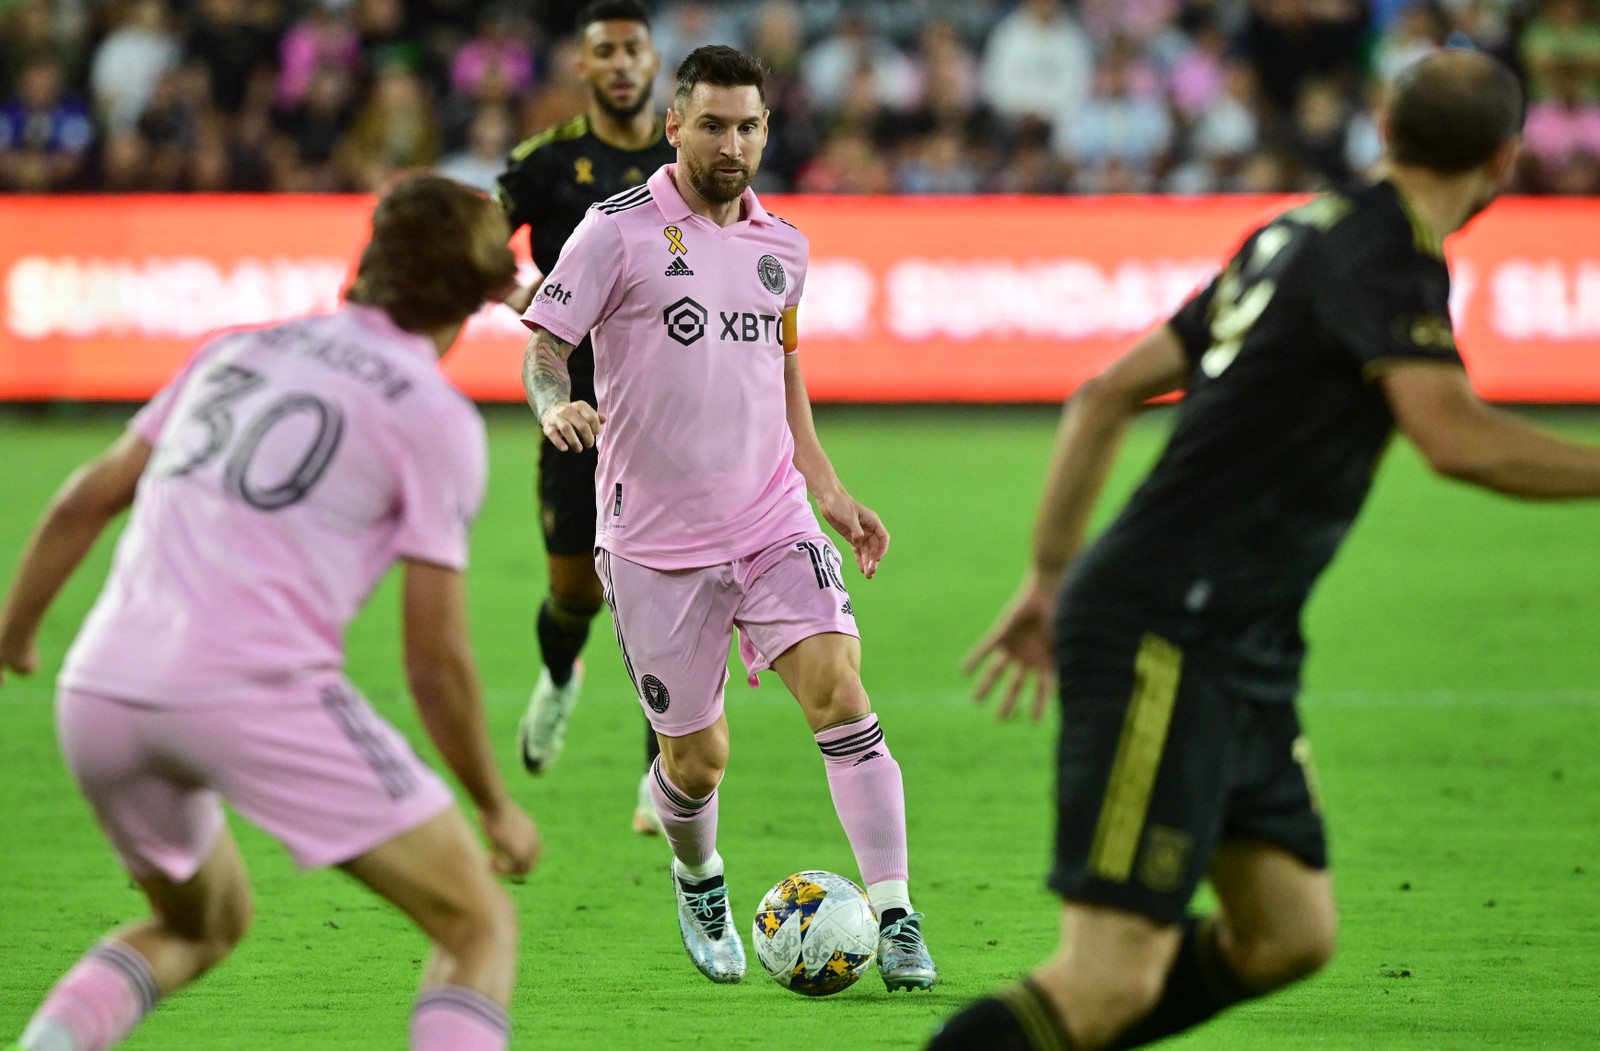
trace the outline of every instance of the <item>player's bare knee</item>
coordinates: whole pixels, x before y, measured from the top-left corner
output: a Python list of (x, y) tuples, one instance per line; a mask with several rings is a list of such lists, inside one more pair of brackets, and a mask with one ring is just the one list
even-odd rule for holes
[(714, 792), (722, 779), (728, 760), (726, 749), (697, 748), (690, 750), (676, 750), (669, 756), (664, 750), (662, 760), (667, 776), (674, 786), (690, 798), (702, 799)]
[(822, 729), (850, 722), (862, 718), (871, 712), (870, 699), (858, 676), (851, 674), (837, 676), (829, 683), (818, 688), (806, 705), (811, 711), (813, 725)]
[(1300, 927), (1283, 929), (1234, 940), (1227, 953), (1228, 964), (1242, 983), (1254, 990), (1266, 992), (1309, 976), (1319, 970), (1331, 960), (1336, 948), (1336, 932), (1333, 924), (1313, 920)]
[(490, 880), (485, 880), (481, 887), (456, 899), (441, 902), (427, 926), (429, 935), (442, 951), (455, 958), (481, 954), (487, 950), (515, 955), (518, 930), (518, 919), (514, 903), (502, 887)]

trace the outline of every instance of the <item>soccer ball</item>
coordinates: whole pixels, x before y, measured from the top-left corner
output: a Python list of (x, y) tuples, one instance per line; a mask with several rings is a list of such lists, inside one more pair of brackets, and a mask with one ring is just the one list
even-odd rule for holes
[(769, 975), (778, 983), (805, 996), (827, 996), (854, 984), (871, 966), (878, 942), (878, 921), (866, 895), (852, 880), (827, 871), (805, 871), (783, 879), (765, 895), (756, 914), (753, 927), (755, 954)]

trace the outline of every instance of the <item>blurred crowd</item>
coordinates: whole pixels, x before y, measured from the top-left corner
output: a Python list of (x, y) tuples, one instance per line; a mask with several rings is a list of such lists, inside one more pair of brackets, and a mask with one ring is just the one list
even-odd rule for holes
[[(731, 0), (656, 3), (654, 33), (663, 55), (659, 108), (678, 60), (702, 42), (739, 45), (767, 62), (773, 124), (760, 187), (808, 192), (1008, 193), (1237, 192), (1314, 189), (1341, 181), (1371, 165), (1380, 149), (1374, 111), (1386, 82), (1408, 63), (1439, 46), (1474, 46), (1514, 65), (1529, 91), (1521, 192), (1600, 193), (1600, 0)], [(519, 140), (585, 108), (571, 23), (582, 2), (469, 0), (0, 0), (0, 191), (303, 192), (374, 190), (400, 170), (425, 166), (487, 187)]]

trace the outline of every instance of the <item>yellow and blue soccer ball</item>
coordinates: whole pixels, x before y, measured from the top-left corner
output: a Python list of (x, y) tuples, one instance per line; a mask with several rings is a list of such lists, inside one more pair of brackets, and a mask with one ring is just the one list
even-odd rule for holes
[(845, 877), (827, 871), (805, 871), (784, 878), (767, 893), (758, 907), (753, 926), (754, 952), (768, 974), (782, 986), (806, 996), (827, 996), (851, 986), (871, 967), (878, 943), (878, 921), (864, 890)]

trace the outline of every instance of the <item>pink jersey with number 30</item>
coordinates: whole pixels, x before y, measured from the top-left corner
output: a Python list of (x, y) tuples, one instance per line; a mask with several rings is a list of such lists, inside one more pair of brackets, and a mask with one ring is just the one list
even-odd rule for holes
[(129, 425), (154, 446), (108, 581), (68, 656), (61, 680), (66, 687), (163, 707), (269, 699), (308, 676), (342, 668), (344, 631), (383, 573), (400, 557), (461, 569), (466, 566), (469, 525), (480, 507), (485, 479), (485, 440), (481, 416), (442, 376), (432, 342), (399, 329), (380, 309), (348, 304), (337, 313), (219, 337), (202, 347), (178, 376)]
[(800, 303), (809, 251), (803, 234), (765, 211), (752, 191), (745, 190), (740, 221), (725, 228), (691, 212), (672, 180), (673, 165), (667, 165), (642, 185), (591, 208), (568, 242), (523, 319), (571, 344), (593, 334), (598, 409), (608, 416), (600, 441), (597, 477), (597, 546), (657, 570), (705, 567), (742, 558), (790, 536), (818, 531), (802, 478), (793, 465), (793, 441), (787, 424), (782, 315)]

